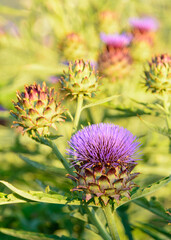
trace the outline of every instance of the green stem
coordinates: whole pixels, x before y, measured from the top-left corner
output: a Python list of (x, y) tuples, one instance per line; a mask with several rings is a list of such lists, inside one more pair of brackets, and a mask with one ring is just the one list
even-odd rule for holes
[(55, 144), (50, 140), (48, 140), (48, 144), (52, 149), (57, 158), (59, 159), (69, 174), (74, 175), (73, 170), (70, 166), (70, 165), (60, 152), (56, 145), (57, 144)]
[(168, 95), (165, 93), (163, 93), (163, 106), (165, 110), (166, 117), (166, 121), (168, 129), (171, 129), (171, 123), (169, 117), (170, 119), (170, 113), (169, 109), (170, 105), (168, 98)]
[[(165, 112), (166, 118), (166, 122), (168, 130), (168, 132), (171, 128), (170, 112), (170, 104), (168, 95), (165, 93), (163, 93), (163, 105)], [(171, 153), (171, 137), (169, 137), (169, 153)]]
[(119, 234), (118, 234), (115, 221), (114, 215), (114, 211), (112, 211), (112, 206), (110, 204), (106, 204), (108, 205), (103, 208), (104, 210), (105, 215), (107, 220), (108, 225), (112, 238), (112, 240), (120, 240)]
[(100, 236), (105, 240), (112, 240), (110, 236), (101, 222), (93, 209), (93, 207), (91, 211), (87, 205), (84, 205), (84, 209), (85, 209), (89, 217), (89, 219), (94, 226), (96, 226), (96, 227), (98, 230)]
[(75, 115), (73, 127), (73, 134), (77, 129), (78, 125), (82, 109), (83, 99), (83, 95), (81, 92), (79, 95), (78, 93), (77, 101), (76, 114)]

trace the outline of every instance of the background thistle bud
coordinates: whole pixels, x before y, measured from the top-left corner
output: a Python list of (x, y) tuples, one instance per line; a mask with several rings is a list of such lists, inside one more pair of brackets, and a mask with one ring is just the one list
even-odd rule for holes
[(148, 63), (148, 68), (144, 71), (145, 77), (145, 85), (146, 85), (148, 90), (150, 90), (155, 93), (155, 92), (160, 93), (164, 91), (170, 93), (171, 91), (171, 56), (168, 54), (160, 54), (162, 55), (158, 55), (152, 58), (151, 62)]
[(130, 56), (128, 47), (126, 47), (130, 44), (131, 40), (131, 36), (129, 34), (129, 36), (125, 34), (109, 34), (107, 35), (103, 33), (101, 33), (101, 39), (105, 44), (105, 46), (98, 58), (99, 72), (103, 75), (114, 81), (118, 79), (123, 78), (128, 75), (129, 75), (130, 69), (132, 62), (131, 56)]
[(96, 92), (98, 85), (98, 77), (94, 67), (92, 69), (90, 62), (85, 62), (82, 60), (76, 60), (75, 63), (71, 63), (70, 61), (68, 72), (65, 72), (64, 70), (64, 76), (62, 80), (62, 84), (64, 89), (66, 89), (69, 93), (73, 95), (77, 95), (80, 93), (90, 96), (94, 93)]
[(63, 59), (69, 61), (74, 61), (76, 59), (82, 58), (86, 58), (88, 53), (86, 45), (83, 39), (81, 38), (79, 34), (75, 33), (70, 33), (66, 35), (64, 39), (63, 39), (61, 44), (60, 47), (61, 54)]
[(112, 31), (112, 33), (120, 31), (119, 30), (119, 17), (117, 13), (113, 11), (109, 10), (104, 10), (99, 13), (99, 25), (100, 31), (107, 33), (111, 33)]
[(151, 17), (144, 17), (140, 18), (132, 18), (129, 20), (131, 27), (131, 31), (133, 36), (131, 48), (131, 54), (134, 60), (143, 61), (144, 61), (150, 58), (152, 53), (152, 48), (154, 45), (155, 32), (158, 28), (158, 23), (156, 19)]
[(120, 200), (122, 196), (130, 197), (130, 191), (135, 185), (132, 181), (139, 173), (131, 173), (136, 165), (136, 160), (138, 160), (138, 156), (137, 151), (139, 147), (139, 143), (133, 135), (127, 130), (116, 125), (99, 123), (101, 124), (88, 126), (73, 135), (69, 143), (71, 148), (68, 151), (71, 157), (71, 163), (76, 169), (76, 177), (69, 175), (70, 178), (77, 182), (77, 186), (71, 190), (74, 191), (84, 191), (86, 202), (93, 198), (96, 204), (101, 200), (106, 206), (110, 199)]
[(38, 84), (34, 83), (34, 84), (29, 86), (25, 84), (24, 92), (21, 93), (17, 91), (18, 102), (12, 101), (17, 112), (11, 111), (11, 115), (17, 120), (13, 122), (12, 127), (22, 127), (23, 131), (22, 130), (23, 134), (26, 132), (31, 136), (37, 133), (44, 136), (51, 136), (51, 130), (57, 130), (57, 123), (65, 120), (63, 114), (65, 110), (61, 106), (61, 102), (59, 102), (59, 97), (53, 88), (47, 88), (45, 81), (42, 86), (42, 87)]

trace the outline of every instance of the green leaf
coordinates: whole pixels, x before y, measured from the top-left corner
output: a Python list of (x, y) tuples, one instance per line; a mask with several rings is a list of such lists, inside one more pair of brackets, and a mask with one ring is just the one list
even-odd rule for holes
[(117, 209), (117, 214), (120, 216), (121, 220), (122, 223), (125, 230), (125, 234), (126, 234), (129, 240), (133, 240), (132, 231), (130, 224), (128, 212), (127, 214), (128, 207), (129, 209), (129, 204), (126, 205), (123, 205), (123, 206)]
[(166, 239), (162, 239), (158, 236), (159, 235), (152, 232), (146, 228), (145, 228), (141, 226), (135, 226), (133, 227), (137, 228), (151, 237), (156, 240), (168, 240)]
[(55, 235), (44, 234), (40, 233), (30, 232), (25, 231), (21, 231), (5, 228), (0, 228), (0, 232), (4, 234), (12, 236), (18, 238), (16, 239), (32, 240), (48, 240), (52, 239), (57, 240), (76, 240), (76, 239), (63, 236), (59, 237)]
[(144, 223), (140, 223), (144, 226), (150, 228), (164, 235), (164, 236), (169, 237), (170, 240), (171, 238), (171, 233), (162, 228), (157, 227), (159, 226), (154, 226), (154, 225), (147, 223), (149, 224)]
[(168, 214), (166, 212), (162, 205), (153, 197), (152, 197), (149, 202), (146, 198), (142, 197), (144, 198), (140, 198), (133, 201), (136, 204), (148, 210), (162, 218), (163, 218), (168, 221), (171, 221), (171, 216)]
[(119, 97), (121, 95), (113, 95), (115, 96), (108, 97), (94, 102), (86, 105), (83, 107), (82, 106), (82, 110), (88, 108), (103, 104), (107, 102), (111, 101), (115, 98)]
[(16, 194), (8, 194), (0, 193), (0, 205), (13, 204), (18, 203), (22, 203), (27, 202), (27, 201), (18, 195)]
[(83, 215), (79, 212), (78, 212), (77, 208), (76, 210), (71, 212), (70, 216), (71, 216), (85, 222), (88, 222), (88, 218), (86, 214)]
[(160, 134), (168, 137), (171, 138), (171, 129), (168, 129), (164, 127), (164, 128), (157, 126), (146, 121), (140, 117), (139, 117), (142, 122), (150, 129), (153, 131), (154, 131)]
[(170, 182), (171, 180), (171, 175), (169, 176), (164, 178), (144, 188), (139, 188), (139, 187), (134, 190), (131, 195), (131, 199), (129, 200), (128, 200), (124, 197), (119, 203), (116, 207), (117, 208), (122, 205), (132, 201), (146, 196), (156, 191), (160, 188), (164, 186)]
[(55, 167), (45, 165), (29, 159), (29, 158), (22, 155), (19, 155), (20, 158), (30, 165), (36, 168), (49, 173), (59, 174), (59, 169)]
[[(8, 195), (6, 195), (5, 199), (3, 194), (2, 201), (0, 196), (0, 205), (12, 203), (16, 203), (21, 202), (17, 199), (21, 197), (26, 201), (26, 200), (30, 202), (30, 201), (35, 202), (50, 203), (54, 204), (69, 205), (75, 205), (79, 206), (81, 201), (69, 199), (68, 198), (57, 193), (53, 191), (49, 191), (48, 193), (45, 193), (41, 191), (23, 191), (15, 187), (11, 184), (5, 181), (0, 181), (0, 183), (4, 185), (16, 194), (17, 195), (10, 195), (16, 197), (14, 200), (10, 201), (9, 201)], [(94, 204), (90, 204), (90, 206), (95, 206)], [(22, 203), (23, 201), (24, 202), (23, 200), (22, 198)], [(18, 195), (20, 196), (17, 196)]]

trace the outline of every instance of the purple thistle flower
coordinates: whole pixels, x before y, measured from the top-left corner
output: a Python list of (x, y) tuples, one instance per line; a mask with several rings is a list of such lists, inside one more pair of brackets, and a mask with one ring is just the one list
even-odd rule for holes
[(103, 42), (107, 45), (114, 46), (112, 47), (118, 48), (122, 48), (130, 44), (130, 43), (132, 39), (132, 35), (129, 35), (125, 33), (119, 34), (110, 34), (100, 33), (100, 37)]
[(68, 149), (69, 154), (71, 155), (71, 159), (74, 166), (78, 165), (82, 168), (90, 168), (94, 166), (98, 166), (99, 165), (104, 167), (111, 166), (109, 167), (125, 166), (135, 164), (138, 159), (138, 155), (137, 151), (139, 148), (140, 144), (132, 133), (122, 127), (116, 126), (118, 125), (101, 123), (100, 124), (96, 124), (86, 127), (78, 132), (74, 135), (72, 137), (69, 143), (71, 149)]
[(140, 18), (130, 18), (129, 21), (130, 25), (135, 29), (136, 29), (140, 31), (156, 31), (158, 29), (158, 25), (159, 25), (157, 20), (155, 18), (149, 17), (144, 17)]

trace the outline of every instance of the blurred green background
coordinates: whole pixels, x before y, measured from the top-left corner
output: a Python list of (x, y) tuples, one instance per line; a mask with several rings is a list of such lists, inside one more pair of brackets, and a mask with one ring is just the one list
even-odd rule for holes
[[(101, 12), (111, 10), (117, 14), (113, 27), (119, 32), (126, 31), (129, 27), (128, 18), (145, 15), (156, 17), (159, 22), (159, 29), (157, 33), (153, 53), (171, 53), (171, 0), (90, 0), (83, 1), (74, 0), (0, 0), (0, 105), (4, 108), (0, 113), (0, 175), (2, 179), (7, 181), (22, 189), (40, 190), (49, 185), (59, 192), (69, 192), (72, 184), (65, 176), (65, 170), (49, 149), (36, 143), (26, 136), (20, 136), (16, 130), (10, 128), (12, 121), (8, 110), (13, 108), (11, 100), (16, 100), (15, 94), (17, 89), (22, 90), (24, 85), (43, 81), (59, 90), (60, 86), (58, 79), (68, 67), (64, 62), (78, 56), (96, 62), (102, 45), (99, 35), (104, 29), (100, 16)], [(163, 125), (164, 121), (155, 115), (149, 115), (148, 111), (143, 112), (143, 107), (130, 99), (130, 98), (145, 102), (154, 101), (155, 97), (151, 94), (146, 92), (142, 82), (143, 68), (145, 63), (138, 63), (133, 66), (131, 78), (127, 82), (123, 81), (114, 85), (107, 91), (107, 85), (101, 80), (102, 84), (97, 95), (98, 100), (107, 95), (122, 94), (119, 98), (104, 106), (93, 107), (88, 111), (82, 112), (81, 125), (87, 125), (88, 123), (111, 122), (125, 127), (140, 138), (142, 146), (143, 159), (137, 167), (137, 171), (142, 172), (136, 180), (139, 186), (144, 186), (170, 174), (171, 165), (170, 156), (168, 149), (169, 142), (167, 138), (149, 130), (136, 114), (142, 114), (144, 119), (152, 123)], [(84, 223), (71, 216), (67, 207), (50, 204), (20, 204), (14, 205), (0, 206), (0, 227), (5, 227), (23, 230), (70, 236), (80, 239), (101, 239), (88, 229), (84, 230)], [(130, 217), (130, 221), (133, 225), (139, 222), (154, 223), (160, 228), (168, 229), (167, 223), (161, 220), (151, 213), (131, 203), (128, 210)], [(59, 133), (64, 136), (56, 141), (61, 151), (65, 154), (67, 143), (70, 137), (72, 122), (68, 119), (59, 128)], [(56, 166), (58, 171), (50, 174), (35, 168), (20, 159), (18, 154), (24, 154), (33, 160), (51, 166)], [(170, 206), (170, 190), (168, 186), (154, 193), (167, 210)], [(136, 228), (133, 232), (134, 239), (140, 240), (148, 236)], [(72, 42), (67, 36), (72, 33), (79, 34), (79, 43)], [(74, 113), (75, 102), (67, 99), (64, 104)], [(17, 239), (0, 233), (0, 239)], [(122, 240), (129, 239), (124, 235), (120, 236)], [(0, 191), (7, 191), (4, 187), (0, 186)], [(124, 231), (122, 225), (118, 222), (120, 230)], [(149, 236), (148, 239), (154, 239)]]

